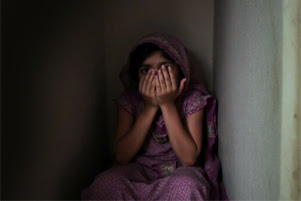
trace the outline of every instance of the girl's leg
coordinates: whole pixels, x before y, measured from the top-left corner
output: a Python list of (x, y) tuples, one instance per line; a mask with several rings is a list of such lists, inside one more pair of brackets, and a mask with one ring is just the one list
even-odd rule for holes
[(175, 172), (169, 176), (170, 181), (171, 185), (170, 185), (168, 190), (168, 194), (166, 194), (164, 199), (173, 200), (207, 200), (209, 199), (210, 191), (210, 185), (209, 183), (204, 176), (204, 172), (201, 168), (197, 167), (182, 167), (184, 166), (177, 168)]

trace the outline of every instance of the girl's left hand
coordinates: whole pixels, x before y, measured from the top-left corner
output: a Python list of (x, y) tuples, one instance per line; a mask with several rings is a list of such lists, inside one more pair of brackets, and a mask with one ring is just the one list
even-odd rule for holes
[(159, 105), (161, 106), (165, 104), (174, 103), (175, 99), (181, 94), (184, 88), (184, 84), (186, 80), (186, 78), (182, 79), (178, 88), (178, 86), (175, 74), (170, 66), (169, 66), (167, 70), (166, 68), (163, 64), (161, 68), (161, 69), (158, 70), (158, 75), (155, 76), (156, 90), (156, 98)]

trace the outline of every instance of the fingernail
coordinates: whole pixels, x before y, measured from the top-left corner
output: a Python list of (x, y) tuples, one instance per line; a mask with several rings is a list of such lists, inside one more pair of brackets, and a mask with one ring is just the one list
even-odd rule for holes
[(156, 75), (154, 76), (155, 80), (158, 76)]
[(164, 67), (166, 66), (162, 65), (162, 69), (166, 68)]
[(168, 66), (168, 69), (171, 70), (171, 66)]
[(158, 72), (161, 73), (161, 69), (159, 69)]

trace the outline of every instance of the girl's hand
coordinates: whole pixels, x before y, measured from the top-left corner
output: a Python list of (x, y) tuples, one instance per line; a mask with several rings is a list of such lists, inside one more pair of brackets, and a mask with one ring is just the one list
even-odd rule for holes
[(145, 103), (145, 106), (149, 106), (158, 108), (159, 107), (158, 103), (156, 99), (155, 88), (155, 82), (154, 77), (155, 73), (154, 69), (150, 69), (147, 73), (147, 74), (143, 76), (140, 80), (139, 85), (139, 92), (142, 96)]
[(165, 104), (174, 103), (175, 99), (181, 94), (184, 88), (184, 84), (186, 80), (186, 78), (182, 79), (180, 83), (180, 86), (178, 87), (176, 78), (174, 73), (171, 67), (169, 66), (167, 71), (166, 66), (162, 65), (161, 69), (158, 70), (158, 76), (155, 76), (156, 96), (157, 101), (160, 106), (164, 105)]

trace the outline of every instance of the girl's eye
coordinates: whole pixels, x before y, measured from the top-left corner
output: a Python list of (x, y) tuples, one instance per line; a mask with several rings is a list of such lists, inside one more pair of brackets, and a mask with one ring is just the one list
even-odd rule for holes
[(145, 74), (150, 70), (148, 68), (144, 68), (140, 71), (144, 74)]

